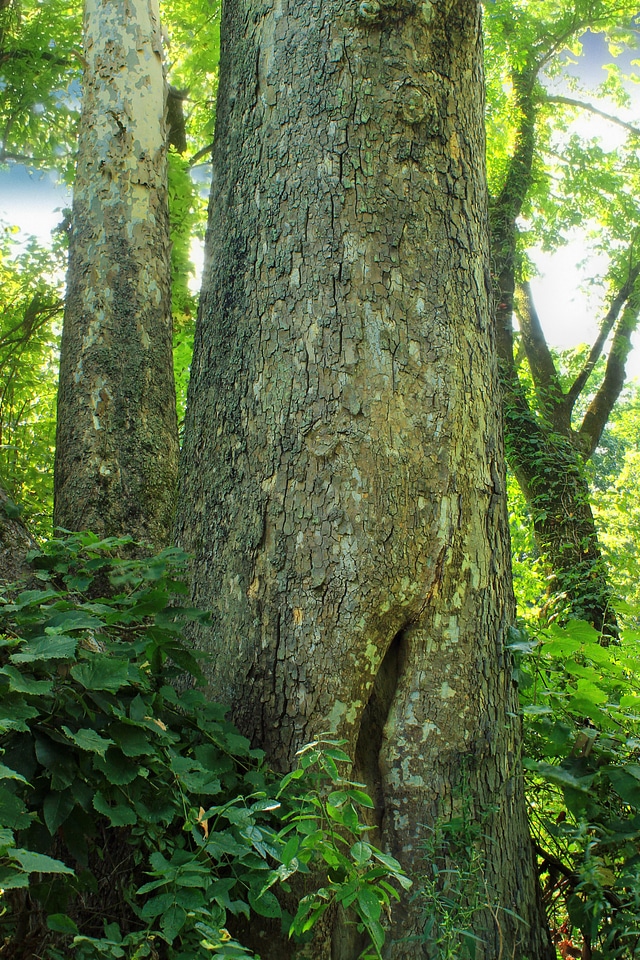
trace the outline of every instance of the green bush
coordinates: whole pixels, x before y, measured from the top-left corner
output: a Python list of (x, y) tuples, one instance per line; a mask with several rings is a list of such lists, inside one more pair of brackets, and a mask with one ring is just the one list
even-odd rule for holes
[(576, 939), (593, 960), (632, 959), (640, 949), (640, 665), (639, 632), (622, 628), (619, 644), (604, 645), (598, 631), (583, 621), (569, 621), (564, 627), (554, 624), (531, 635), (520, 629), (513, 632), (511, 648), (515, 654), (525, 722), (525, 765), (531, 824), (540, 859), (547, 908), (553, 931), (570, 947)]
[[(32, 556), (35, 583), (4, 598), (0, 614), (0, 870), (2, 938), (12, 956), (89, 959), (146, 957), (189, 960), (212, 953), (225, 960), (252, 956), (228, 931), (236, 918), (265, 917), (281, 921), (283, 936), (308, 937), (315, 922), (331, 904), (340, 903), (370, 938), (364, 957), (379, 957), (384, 937), (380, 916), (398, 894), (391, 881), (410, 886), (398, 863), (365, 841), (358, 811), (372, 802), (359, 786), (340, 775), (339, 767), (350, 762), (338, 743), (323, 740), (300, 751), (298, 767), (282, 778), (268, 771), (262, 755), (224, 718), (224, 711), (184, 679), (201, 677), (196, 660), (180, 639), (185, 622), (203, 619), (203, 613), (177, 603), (184, 593), (184, 555), (172, 548), (148, 560), (118, 559), (127, 542), (84, 534), (51, 541)], [(274, 890), (290, 891), (294, 874), (305, 874), (312, 890), (289, 916)]]

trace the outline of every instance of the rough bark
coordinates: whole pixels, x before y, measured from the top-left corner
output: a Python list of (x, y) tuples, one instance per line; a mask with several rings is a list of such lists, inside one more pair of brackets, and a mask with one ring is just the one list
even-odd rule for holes
[(178, 442), (171, 345), (170, 252), (166, 178), (165, 97), (161, 36), (156, 0), (86, 0), (85, 15), (83, 110), (73, 205), (67, 297), (62, 341), (55, 476), (54, 524), (73, 530), (88, 528), (105, 535), (129, 534), (157, 546), (165, 542), (171, 529), (177, 472)]
[[(495, 352), (488, 304), (487, 243), (479, 5), (475, 1), (358, 3), (312, 0), (227, 0), (223, 10), (221, 70), (205, 273), (186, 419), (178, 539), (194, 556), (194, 602), (213, 612), (213, 627), (196, 638), (209, 654), (207, 669), (213, 695), (231, 705), (235, 722), (284, 769), (300, 746), (327, 729), (344, 738), (377, 802), (380, 837), (419, 882), (423, 842), (434, 818), (454, 815), (464, 792), (477, 818), (486, 816), (487, 902), (496, 908), (477, 915), (478, 957), (552, 957), (536, 895), (535, 872), (523, 803), (516, 698), (505, 641), (512, 612)], [(388, 956), (398, 960), (427, 956), (422, 934), (428, 904), (418, 898), (396, 910)], [(354, 960), (358, 953), (338, 927), (330, 938), (318, 937), (306, 957)], [(259, 948), (263, 958), (290, 957), (293, 946), (265, 938)]]

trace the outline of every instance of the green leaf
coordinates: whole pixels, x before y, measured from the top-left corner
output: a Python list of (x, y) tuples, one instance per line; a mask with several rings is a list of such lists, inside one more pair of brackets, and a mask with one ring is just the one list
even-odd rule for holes
[(63, 725), (62, 729), (67, 736), (81, 749), (90, 752), (94, 752), (104, 756), (108, 747), (114, 744), (113, 740), (101, 737), (95, 730), (89, 728), (81, 729), (75, 732), (71, 731), (67, 726)]
[(11, 665), (7, 665), (0, 670), (0, 675), (6, 676), (9, 680), (9, 688), (12, 692), (44, 696), (52, 691), (53, 687), (52, 681), (46, 680), (37, 680), (24, 674)]
[(118, 827), (134, 825), (137, 821), (137, 816), (134, 810), (122, 803), (111, 805), (106, 799), (101, 792), (97, 792), (93, 800), (93, 805), (97, 812), (102, 814), (108, 818), (112, 826)]
[(282, 912), (280, 904), (274, 894), (270, 890), (265, 891), (258, 895), (250, 890), (248, 896), (249, 903), (253, 910), (260, 916), (271, 918), (277, 918), (281, 916)]
[(27, 812), (26, 806), (20, 798), (6, 788), (0, 785), (0, 826), (18, 830), (26, 829), (30, 824), (31, 820)]
[(94, 762), (94, 768), (103, 774), (110, 783), (119, 786), (130, 784), (138, 775), (141, 768), (137, 762), (123, 755), (119, 749), (115, 748), (110, 748), (104, 755), (95, 757)]
[(125, 756), (132, 757), (151, 754), (155, 753), (155, 746), (150, 743), (148, 735), (144, 728), (131, 724), (127, 724), (123, 722), (118, 722), (110, 724), (109, 732)]
[(50, 857), (46, 855), (23, 849), (13, 849), (11, 853), (12, 858), (18, 861), (24, 870), (30, 873), (33, 872), (67, 874), (73, 875), (74, 871), (59, 860)]
[(70, 790), (67, 789), (63, 791), (51, 791), (45, 798), (43, 804), (43, 814), (46, 826), (50, 834), (54, 835), (58, 829), (67, 819), (75, 806), (75, 802)]
[(362, 866), (370, 860), (372, 853), (372, 849), (370, 845), (362, 841), (358, 841), (351, 847), (350, 852), (352, 857), (358, 866)]
[(103, 654), (88, 654), (86, 658), (72, 667), (70, 672), (76, 681), (89, 690), (115, 692), (131, 683), (131, 669), (128, 662), (116, 659), (110, 659)]
[(370, 796), (364, 791), (356, 789), (348, 789), (348, 795), (351, 800), (363, 807), (372, 809), (374, 808), (374, 804)]
[(0, 779), (11, 779), (19, 781), (25, 784), (29, 783), (21, 774), (10, 768), (4, 764), (0, 763)]
[(63, 631), (69, 631), (81, 629), (98, 630), (104, 626), (104, 622), (100, 618), (89, 614), (81, 610), (74, 609), (62, 612), (56, 614), (46, 621), (45, 628), (51, 628), (57, 632), (62, 628)]
[(368, 887), (363, 887), (357, 894), (356, 900), (360, 913), (365, 920), (369, 922), (374, 922), (379, 920), (382, 907), (379, 899), (375, 891)]
[(77, 638), (53, 634), (26, 643), (21, 647), (20, 652), (11, 655), (10, 660), (14, 663), (22, 663), (60, 659), (69, 659), (74, 656), (78, 642)]
[(185, 923), (187, 916), (186, 912), (180, 905), (174, 904), (168, 908), (162, 916), (160, 922), (160, 927), (167, 942), (171, 944), (175, 940)]
[(50, 930), (57, 933), (69, 935), (79, 935), (80, 931), (74, 921), (68, 916), (64, 914), (50, 914), (47, 918), (47, 925)]
[(16, 867), (5, 866), (0, 868), (0, 889), (4, 890), (29, 887), (29, 874)]

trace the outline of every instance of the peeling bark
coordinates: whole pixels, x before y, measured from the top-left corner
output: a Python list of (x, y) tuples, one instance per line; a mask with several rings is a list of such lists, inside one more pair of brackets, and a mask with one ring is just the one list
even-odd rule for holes
[(71, 228), (67, 299), (62, 340), (55, 476), (54, 524), (73, 530), (90, 528), (102, 535), (130, 534), (157, 547), (168, 540), (174, 509), (178, 451), (177, 424), (171, 350), (170, 251), (166, 177), (165, 84), (162, 60), (162, 42), (156, 0), (85, 0), (85, 23), (83, 109)]
[[(477, 816), (487, 815), (487, 897), (498, 906), (498, 925), (488, 910), (477, 917), (478, 959), (514, 955), (538, 960), (552, 956), (536, 894), (536, 878), (522, 794), (516, 697), (505, 640), (514, 609), (510, 581), (496, 363), (489, 307), (479, 4), (474, 1), (346, 4), (336, 0), (227, 0), (223, 12), (221, 69), (205, 272), (186, 422), (178, 539), (194, 555), (194, 601), (213, 612), (213, 628), (198, 634), (213, 695), (229, 705), (240, 728), (284, 770), (299, 747), (327, 729), (344, 738), (376, 802), (381, 840), (419, 881), (426, 824), (454, 814), (466, 789)], [(398, 960), (427, 956), (421, 938), (427, 907), (418, 897), (396, 910), (388, 956)], [(358, 953), (339, 925), (298, 956), (354, 960)], [(261, 957), (292, 957), (293, 947), (253, 929)]]

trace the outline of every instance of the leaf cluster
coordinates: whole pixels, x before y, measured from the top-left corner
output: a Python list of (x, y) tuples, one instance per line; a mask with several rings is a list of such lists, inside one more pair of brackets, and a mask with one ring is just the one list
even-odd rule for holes
[[(401, 887), (409, 884), (398, 863), (365, 841), (358, 811), (373, 802), (338, 770), (349, 761), (336, 742), (314, 743), (301, 752), (298, 767), (283, 778), (268, 771), (263, 757), (188, 680), (202, 679), (196, 659), (180, 636), (186, 621), (207, 619), (201, 612), (179, 604), (184, 593), (185, 555), (172, 548), (144, 561), (120, 558), (129, 540), (78, 534), (50, 541), (32, 555), (34, 583), (4, 599), (0, 615), (0, 886), (3, 891), (2, 935), (13, 956), (47, 956), (50, 960), (143, 957), (189, 960), (212, 953), (227, 960), (252, 955), (228, 929), (256, 915), (280, 920), (283, 933), (304, 939), (330, 904), (341, 903), (372, 940), (367, 956), (380, 957), (384, 933), (379, 919)], [(276, 891), (295, 890), (295, 877), (307, 877), (307, 894), (290, 915)]]
[(0, 241), (0, 482), (15, 502), (19, 502), (34, 533), (44, 535), (49, 532), (52, 503), (52, 469), (55, 434), (55, 416), (60, 325), (62, 314), (62, 295), (60, 279), (62, 272), (61, 253), (59, 249), (46, 250), (32, 239), (21, 245), (12, 232), (5, 228)]
[(532, 824), (541, 860), (548, 911), (557, 929), (575, 930), (599, 960), (635, 956), (640, 946), (639, 854), (640, 824), (640, 686), (637, 681), (640, 664), (637, 630), (622, 630), (620, 644), (603, 645), (601, 636), (586, 622), (572, 621), (562, 627), (555, 623), (532, 636), (520, 629), (513, 632), (511, 648), (516, 657), (516, 675), (520, 688), (525, 718), (526, 749), (525, 764)]

